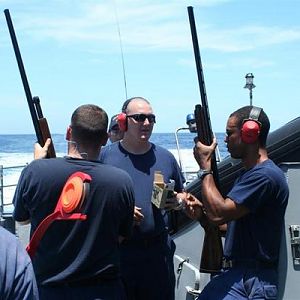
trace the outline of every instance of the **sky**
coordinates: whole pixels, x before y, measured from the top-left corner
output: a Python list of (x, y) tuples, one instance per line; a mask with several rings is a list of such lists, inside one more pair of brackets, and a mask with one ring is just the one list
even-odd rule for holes
[(13, 50), (3, 10), (9, 9), (16, 34), (32, 96), (39, 96), (43, 111), (52, 133), (65, 133), (72, 113), (79, 105), (93, 103), (103, 107), (110, 117), (119, 112), (124, 101), (129, 97), (142, 96), (149, 100), (157, 117), (154, 132), (173, 132), (180, 127), (185, 127), (186, 115), (193, 112), (195, 105), (201, 102), (188, 15), (186, 6), (193, 6), (212, 127), (215, 132), (224, 132), (228, 115), (239, 107), (250, 104), (249, 90), (244, 88), (246, 73), (254, 73), (253, 104), (264, 108), (271, 121), (271, 130), (274, 130), (300, 115), (299, 69), (300, 65), (300, 0), (199, 0), (195, 1), (175, 0), (50, 0), (46, 1), (30, 0), (0, 0), (1, 13), (0, 24), (0, 134), (19, 134), (34, 133), (26, 98)]

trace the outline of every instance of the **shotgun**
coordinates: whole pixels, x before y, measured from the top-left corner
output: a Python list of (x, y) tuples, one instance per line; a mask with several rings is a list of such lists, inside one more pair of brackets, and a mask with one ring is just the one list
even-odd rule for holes
[[(211, 125), (210, 117), (205, 86), (202, 66), (200, 53), (197, 35), (193, 10), (193, 7), (189, 6), (188, 11), (190, 25), (192, 37), (198, 80), (202, 105), (199, 104), (195, 106), (195, 117), (196, 121), (198, 138), (203, 144), (210, 145), (213, 140), (213, 133)], [(204, 239), (201, 257), (200, 268), (200, 272), (209, 273), (213, 274), (219, 272), (222, 266), (223, 253), (223, 249), (220, 230), (219, 227), (212, 224), (208, 221), (207, 217), (203, 214), (204, 216), (200, 222), (205, 231)], [(215, 152), (212, 158), (212, 169), (215, 183), (219, 189), (219, 180), (218, 171)]]
[[(50, 132), (46, 118), (44, 118), (41, 107), (39, 97), (32, 97), (26, 74), (18, 44), (11, 17), (8, 9), (5, 9), (4, 12), (6, 19), (11, 39), (20, 73), (24, 89), (28, 104), (31, 116), (35, 131), (38, 143), (42, 146), (46, 143), (47, 138), (51, 138)], [(53, 140), (49, 146), (47, 158), (53, 157), (57, 157), (55, 151), (53, 144)]]

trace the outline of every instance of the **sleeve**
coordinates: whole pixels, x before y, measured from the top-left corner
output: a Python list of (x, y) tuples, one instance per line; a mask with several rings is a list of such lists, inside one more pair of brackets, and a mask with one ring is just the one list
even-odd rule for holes
[(266, 199), (268, 199), (267, 195), (272, 194), (272, 186), (270, 181), (267, 176), (261, 173), (256, 173), (236, 183), (228, 194), (227, 197), (234, 201), (234, 202), (238, 204), (245, 205), (250, 211), (254, 212), (263, 204)]

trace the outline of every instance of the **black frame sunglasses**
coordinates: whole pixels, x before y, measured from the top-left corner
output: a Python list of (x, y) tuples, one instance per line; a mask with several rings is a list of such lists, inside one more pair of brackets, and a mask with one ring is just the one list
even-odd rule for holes
[(132, 118), (136, 121), (139, 122), (145, 122), (146, 119), (148, 119), (149, 123), (156, 123), (156, 116), (153, 114), (144, 114), (140, 113), (142, 114), (137, 114), (127, 115), (127, 118)]

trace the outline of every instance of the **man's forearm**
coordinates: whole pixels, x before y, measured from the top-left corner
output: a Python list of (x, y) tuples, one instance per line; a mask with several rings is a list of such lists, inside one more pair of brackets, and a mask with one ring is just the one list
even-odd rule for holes
[(217, 225), (223, 224), (224, 222), (223, 213), (224, 200), (222, 196), (218, 190), (215, 184), (212, 174), (208, 174), (203, 178), (201, 190), (202, 194), (202, 202), (207, 216), (211, 222)]

